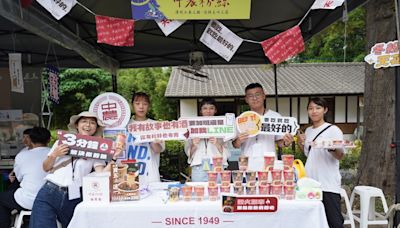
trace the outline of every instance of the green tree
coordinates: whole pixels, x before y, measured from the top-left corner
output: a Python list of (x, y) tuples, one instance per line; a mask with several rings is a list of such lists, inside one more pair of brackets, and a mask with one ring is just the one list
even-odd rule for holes
[[(344, 62), (344, 45), (345, 23), (341, 20), (336, 22), (318, 34), (314, 36), (309, 40), (306, 43), (305, 51), (297, 56), (294, 60), (296, 62)], [(346, 56), (345, 62), (358, 62), (363, 61), (363, 59), (366, 54), (365, 45), (366, 47), (365, 11), (365, 7), (360, 7), (350, 12), (347, 23)]]

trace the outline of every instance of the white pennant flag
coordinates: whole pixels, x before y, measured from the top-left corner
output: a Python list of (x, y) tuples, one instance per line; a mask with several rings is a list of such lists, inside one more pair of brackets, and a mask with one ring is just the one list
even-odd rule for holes
[(24, 83), (22, 71), (21, 54), (22, 53), (9, 53), (9, 66), (11, 86), (11, 91), (20, 93), (24, 93)]
[(341, 6), (343, 4), (344, 0), (316, 0), (312, 6), (311, 9), (335, 9), (337, 7)]
[(68, 13), (70, 12), (70, 11), (75, 5), (77, 1), (75, 0), (37, 0), (38, 3), (48, 11), (52, 14), (52, 16), (59, 20), (63, 17)]
[(158, 25), (162, 31), (165, 35), (166, 37), (182, 25), (186, 20), (175, 20), (163, 19), (161, 20), (155, 20)]
[(222, 57), (229, 62), (243, 41), (243, 39), (238, 36), (231, 31), (221, 23), (216, 20), (210, 20), (201, 37), (200, 41)]

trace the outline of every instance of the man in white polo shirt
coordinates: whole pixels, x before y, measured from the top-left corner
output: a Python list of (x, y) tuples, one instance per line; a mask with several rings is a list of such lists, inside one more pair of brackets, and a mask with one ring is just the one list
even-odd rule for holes
[(22, 210), (31, 210), (35, 199), (38, 192), (44, 183), (44, 178), (47, 174), (42, 167), (43, 162), (50, 150), (47, 146), (50, 140), (50, 133), (47, 129), (40, 127), (34, 127), (29, 134), (32, 144), (32, 149), (28, 150), (24, 150), (19, 153), (18, 154), (15, 159), (14, 170), (16, 178), (20, 183), (20, 187), (15, 190), (11, 190), (0, 193), (0, 228), (9, 228), (11, 221), (10, 216), (13, 209)]

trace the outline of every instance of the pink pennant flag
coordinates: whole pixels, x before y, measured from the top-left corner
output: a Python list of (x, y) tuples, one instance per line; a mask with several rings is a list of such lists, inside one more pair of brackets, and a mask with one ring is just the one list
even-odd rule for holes
[(268, 57), (272, 64), (278, 64), (295, 55), (304, 51), (304, 41), (301, 32), (300, 28), (298, 25), (294, 27), (273, 37), (261, 42), (262, 47), (266, 57)]
[(312, 6), (311, 9), (335, 9), (337, 7), (341, 6), (343, 4), (344, 0), (316, 0)]
[(134, 31), (134, 20), (130, 19), (125, 19), (102, 16), (96, 15), (96, 19), (97, 41), (99, 43), (104, 43), (109, 44), (115, 46), (134, 46), (134, 37), (133, 39)]

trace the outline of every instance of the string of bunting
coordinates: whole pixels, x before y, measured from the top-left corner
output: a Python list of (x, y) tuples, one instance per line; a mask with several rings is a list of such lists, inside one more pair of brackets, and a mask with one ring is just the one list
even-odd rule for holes
[[(278, 64), (304, 51), (304, 41), (301, 32), (300, 26), (311, 10), (318, 9), (334, 9), (342, 5), (345, 0), (316, 0), (297, 25), (289, 29), (261, 42), (242, 38), (231, 31), (220, 22), (216, 20), (211, 20), (205, 29), (200, 39), (201, 42), (214, 51), (227, 61), (230, 61), (242, 42), (260, 44), (267, 58), (274, 64)], [(90, 13), (94, 15), (96, 20), (97, 40), (98, 43), (103, 43), (115, 46), (134, 46), (134, 22), (138, 20), (151, 18), (155, 21), (166, 36), (170, 34), (181, 26), (186, 20), (168, 20), (158, 8), (158, 5), (150, 4), (145, 6), (147, 11), (144, 11), (144, 6), (136, 7), (132, 3), (132, 14), (134, 19), (124, 19), (98, 15), (76, 0), (51, 1), (47, 0), (37, 0), (37, 2), (45, 8), (58, 20), (64, 16), (77, 4)], [(133, 10), (137, 10), (134, 15)]]

